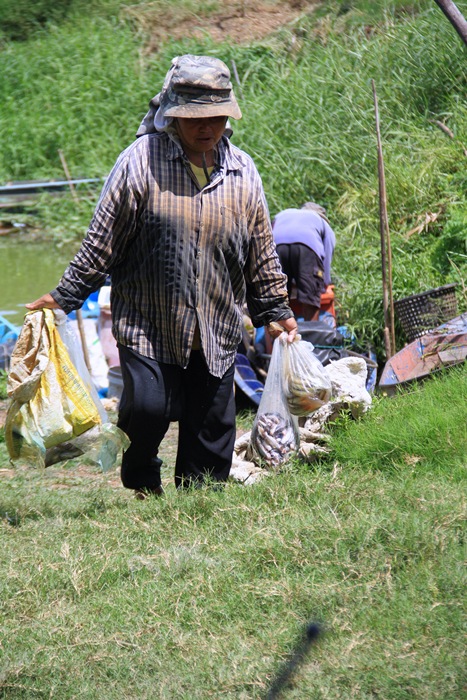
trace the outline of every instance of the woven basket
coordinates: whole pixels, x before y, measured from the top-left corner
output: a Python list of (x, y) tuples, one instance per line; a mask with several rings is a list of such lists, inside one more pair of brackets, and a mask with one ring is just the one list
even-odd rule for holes
[(455, 293), (456, 282), (454, 283), (401, 299), (394, 302), (394, 307), (398, 318), (407, 337), (411, 341), (424, 335), (438, 326), (454, 318), (457, 314), (457, 301)]

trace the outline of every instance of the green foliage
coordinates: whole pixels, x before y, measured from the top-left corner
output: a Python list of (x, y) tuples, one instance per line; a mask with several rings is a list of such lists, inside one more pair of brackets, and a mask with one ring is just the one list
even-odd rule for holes
[(0, 400), (4, 400), (7, 399), (7, 372), (4, 370), (0, 369)]
[[(23, 43), (7, 42), (0, 56), (0, 133), (0, 181), (64, 177), (57, 149), (63, 149), (73, 177), (106, 176), (120, 151), (131, 142), (150, 98), (157, 92), (173, 55), (185, 52), (214, 54), (236, 65), (242, 86), (236, 86), (244, 117), (234, 125), (233, 141), (252, 155), (261, 173), (272, 215), (281, 209), (313, 198), (326, 206), (338, 239), (333, 268), (340, 322), (352, 327), (361, 345), (372, 341), (381, 357), (383, 323), (376, 139), (371, 79), (375, 81), (379, 104), (393, 260), (393, 291), (395, 299), (465, 278), (465, 256), (459, 203), (464, 199), (467, 181), (464, 151), (467, 135), (465, 47), (444, 15), (431, 0), (416, 2), (327, 2), (268, 39), (244, 45), (214, 44), (210, 38), (161, 41), (157, 53), (145, 54), (143, 42), (151, 37), (151, 23), (161, 4), (136, 3), (127, 8), (117, 0), (95, 0), (84, 8), (81, 0), (71, 0), (59, 23), (56, 18)], [(90, 201), (75, 211), (70, 227), (64, 220), (61, 227), (82, 239), (92, 208)], [(47, 231), (60, 229), (54, 202), (49, 208), (43, 202), (39, 214)], [(188, 0), (165, 5), (165, 16), (191, 10)], [(466, 289), (459, 283), (459, 311), (467, 309)], [(415, 234), (406, 235), (431, 213), (438, 215)], [(197, 10), (208, 17), (217, 4), (207, 2)], [(449, 138), (435, 122), (446, 123), (455, 138)], [(467, 3), (459, 2), (459, 10), (467, 12)], [(398, 336), (398, 348), (405, 340)]]
[[(313, 19), (303, 25), (304, 39), (295, 52), (267, 50), (248, 78), (250, 100), (243, 112), (254, 113), (254, 122), (240, 134), (247, 150), (253, 153), (263, 175), (272, 212), (313, 198), (326, 206), (339, 238), (333, 267), (341, 322), (353, 325), (361, 341), (381, 338), (382, 303), (376, 142), (370, 78), (375, 80), (379, 102), (386, 173), (386, 184), (393, 255), (393, 286), (395, 299), (455, 280), (455, 271), (446, 272), (432, 265), (431, 251), (432, 237), (440, 235), (437, 225), (428, 228), (427, 234), (407, 238), (405, 234), (426, 212), (437, 211), (445, 204), (461, 200), (465, 185), (465, 157), (461, 146), (467, 124), (458, 86), (466, 86), (464, 49), (452, 34), (450, 26), (434, 10), (398, 25), (392, 20), (386, 24), (389, 35), (379, 30), (367, 37), (360, 28), (343, 36), (339, 25), (329, 29), (323, 48), (315, 39)], [(459, 140), (450, 140), (431, 122), (433, 118), (448, 119)], [(431, 40), (435, 23), (437, 42)], [(466, 308), (465, 296), (460, 307)]]
[(344, 18), (352, 25), (359, 24), (363, 22), (370, 23), (379, 21), (381, 17), (385, 15), (398, 17), (403, 16), (413, 16), (427, 7), (432, 0), (412, 0), (410, 3), (405, 0), (380, 0), (376, 3), (372, 0), (325, 0), (317, 9), (317, 13), (321, 16), (326, 16), (331, 13)]
[(97, 182), (92, 188), (78, 186), (74, 189), (77, 195), (76, 199), (67, 192), (57, 198), (46, 193), (41, 194), (35, 202), (33, 210), (26, 214), (19, 214), (17, 218), (34, 228), (42, 230), (43, 222), (47, 220), (47, 231), (43, 232), (41, 238), (49, 240), (59, 249), (65, 248), (75, 253), (91, 218), (99, 195), (100, 186)]
[(455, 210), (451, 217), (447, 222), (439, 239), (435, 241), (432, 251), (432, 262), (434, 267), (439, 269), (441, 273), (448, 275), (453, 265), (457, 269), (465, 268), (467, 257), (467, 210), (462, 208), (459, 212)]
[(62, 0), (58, 2), (55, 0), (2, 0), (0, 7), (0, 38), (6, 38), (17, 41), (25, 40), (35, 31), (51, 22), (55, 22), (63, 20), (66, 16), (72, 4), (73, 0)]
[(44, 30), (48, 30), (69, 20), (73, 21), (83, 15), (90, 14), (94, 17), (101, 17), (117, 15), (121, 7), (124, 3), (120, 0), (2, 0), (0, 7), (0, 40), (25, 41)]
[(3, 137), (0, 152), (0, 170), (3, 179), (63, 178), (63, 171), (57, 149), (63, 149), (73, 178), (106, 176), (123, 146), (133, 138), (152, 91), (148, 90), (138, 101), (140, 81), (138, 73), (138, 54), (128, 28), (110, 20), (94, 20), (84, 17), (74, 23), (38, 36), (27, 44), (9, 45), (0, 55), (1, 72), (0, 95), (3, 104), (0, 119)]
[(250, 430), (252, 426), (255, 414), (255, 413), (250, 407), (243, 409), (237, 410), (237, 420), (236, 418), (237, 429), (240, 429), (244, 431)]

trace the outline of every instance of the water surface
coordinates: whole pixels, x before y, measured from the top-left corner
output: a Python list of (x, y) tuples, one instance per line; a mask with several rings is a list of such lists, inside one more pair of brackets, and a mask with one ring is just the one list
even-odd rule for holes
[(69, 246), (66, 250), (58, 250), (53, 244), (35, 241), (17, 234), (0, 238), (0, 313), (16, 325), (21, 325), (26, 311), (23, 304), (33, 301), (55, 287), (72, 256), (74, 252)]

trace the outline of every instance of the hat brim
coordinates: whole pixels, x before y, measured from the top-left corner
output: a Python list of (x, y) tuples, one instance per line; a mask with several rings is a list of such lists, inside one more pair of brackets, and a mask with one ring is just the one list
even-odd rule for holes
[(198, 104), (188, 102), (182, 105), (173, 105), (164, 110), (164, 116), (169, 117), (194, 118), (201, 118), (223, 116), (235, 119), (242, 119), (242, 113), (235, 98), (220, 104)]

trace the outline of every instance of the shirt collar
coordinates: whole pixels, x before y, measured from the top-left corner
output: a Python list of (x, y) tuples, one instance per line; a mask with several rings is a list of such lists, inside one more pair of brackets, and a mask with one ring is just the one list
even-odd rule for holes
[[(216, 161), (221, 169), (225, 168), (226, 171), (233, 171), (238, 170), (244, 167), (245, 163), (239, 154), (235, 152), (228, 138), (224, 134), (217, 146), (217, 152)], [(175, 132), (170, 131), (162, 135), (167, 137), (167, 160), (174, 160), (177, 158), (185, 158), (182, 146), (178, 136)]]

